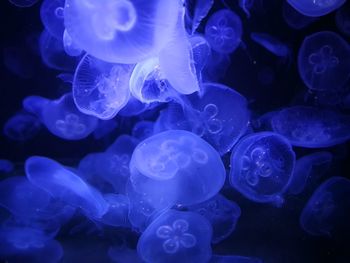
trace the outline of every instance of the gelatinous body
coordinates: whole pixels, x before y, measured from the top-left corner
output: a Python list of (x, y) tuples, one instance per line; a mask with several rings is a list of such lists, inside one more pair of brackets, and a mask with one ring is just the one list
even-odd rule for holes
[(306, 106), (293, 106), (295, 107), (286, 108), (278, 112), (272, 116), (270, 121), (272, 130), (282, 135), (288, 139), (292, 145), (309, 148), (317, 148), (333, 146), (347, 141), (350, 137), (348, 132), (350, 127), (350, 117), (335, 111), (326, 109), (322, 109)]
[(290, 183), (293, 172), (295, 161), (295, 155), (289, 142), (283, 137), (277, 133), (265, 132), (260, 132), (249, 135), (245, 137), (233, 148), (231, 158), (230, 182), (233, 187), (249, 199), (258, 202), (278, 202)]
[(211, 226), (205, 218), (193, 212), (181, 212), (169, 210), (153, 221), (142, 234), (138, 242), (137, 249), (139, 256), (146, 262), (202, 262), (207, 262), (211, 255), (210, 243), (212, 232)]
[(53, 36), (59, 40), (62, 40), (63, 35), (64, 31), (64, 0), (44, 0), (41, 6), (40, 10), (40, 14), (41, 20), (47, 31)]
[(63, 44), (65, 52), (70, 56), (77, 56), (81, 55), (82, 51), (82, 49), (77, 46), (73, 41), (71, 37), (67, 31), (68, 30), (64, 30), (63, 37)]
[(126, 196), (122, 195), (114, 194), (105, 194), (104, 197), (108, 204), (108, 209), (107, 211), (100, 220), (100, 222), (101, 222), (108, 225), (119, 227), (129, 227), (130, 225), (128, 219), (129, 208), (130, 204), (129, 205), (129, 200)]
[(225, 172), (223, 164), (218, 153), (206, 142), (194, 134), (186, 131), (178, 130), (171, 130), (154, 135), (141, 142), (135, 149), (130, 162), (131, 176), (130, 180), (136, 192), (143, 193), (152, 196), (156, 200), (160, 200), (169, 204), (173, 204), (177, 203), (190, 205), (196, 203), (209, 199), (217, 193), (223, 185), (225, 178)]
[(108, 63), (97, 59), (87, 54), (83, 57), (76, 70), (73, 82), (73, 95), (75, 103), (79, 109), (83, 113), (95, 116), (101, 119), (112, 119), (118, 112), (122, 108), (127, 104), (130, 95), (129, 86), (129, 80), (132, 69), (132, 65), (116, 64)]
[(65, 20), (65, 27), (75, 43), (90, 54), (95, 57), (105, 61), (117, 63), (136, 63), (157, 54), (170, 38), (174, 29), (180, 4), (176, 1), (168, 1), (166, 2), (158, 0), (146, 1), (126, 0), (118, 1), (95, 1), (67, 0), (65, 6), (64, 12)]
[(0, 159), (0, 173), (8, 173), (12, 172), (14, 168), (14, 164), (10, 161), (6, 159)]
[(326, 31), (321, 31), (306, 37), (303, 42), (299, 50), (298, 59), (298, 64), (299, 74), (307, 87), (312, 90), (336, 90), (342, 87), (349, 77), (350, 75), (349, 69), (350, 63), (350, 48), (348, 43), (340, 36), (334, 32)]
[(336, 238), (344, 237), (349, 238), (350, 202), (350, 180), (342, 177), (332, 177), (319, 186), (313, 194), (304, 208), (300, 217), (300, 222), (303, 229), (312, 235), (324, 235)]
[(242, 31), (242, 24), (240, 18), (233, 12), (227, 9), (223, 9), (218, 11), (211, 16), (208, 20), (205, 29), (205, 36), (213, 50), (217, 52), (226, 54), (231, 53), (237, 48), (241, 41)]
[(317, 17), (314, 17), (306, 16), (302, 14), (293, 8), (288, 2), (289, 1), (285, 1), (283, 2), (282, 13), (283, 17), (285, 21), (288, 25), (289, 26), (294, 29), (299, 30), (306, 27), (312, 23), (313, 22), (317, 20)]
[(9, 138), (16, 141), (25, 141), (31, 139), (35, 136), (37, 135), (40, 130), (41, 126), (40, 121), (35, 116), (25, 113), (18, 113), (9, 119), (5, 124), (3, 130), (4, 134)]
[(279, 57), (286, 57), (290, 55), (290, 50), (287, 45), (283, 43), (275, 37), (265, 33), (252, 32), (250, 35), (251, 39), (262, 46), (275, 55)]
[(345, 3), (345, 0), (287, 0), (289, 4), (299, 12), (306, 16), (317, 17), (325, 15), (335, 10)]

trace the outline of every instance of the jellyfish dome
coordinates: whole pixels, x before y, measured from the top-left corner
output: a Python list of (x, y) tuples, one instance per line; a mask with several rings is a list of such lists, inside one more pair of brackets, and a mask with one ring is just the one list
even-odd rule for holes
[(226, 174), (222, 161), (216, 150), (206, 142), (194, 134), (190, 132), (178, 130), (173, 130), (160, 133), (150, 137), (141, 142), (134, 151), (130, 162), (131, 180), (135, 191), (153, 196), (157, 196), (159, 200), (166, 200), (171, 204), (177, 203), (184, 204), (192, 204), (204, 201), (214, 196), (220, 190), (224, 183)]
[(325, 15), (332, 12), (341, 6), (347, 1), (345, 0), (287, 0), (289, 4), (299, 12), (304, 15), (312, 17), (317, 17)]
[(350, 75), (349, 66), (350, 68), (350, 46), (341, 36), (336, 33), (329, 31), (321, 31), (306, 37), (303, 42), (299, 50), (298, 59), (298, 67), (300, 76), (307, 87), (312, 90), (336, 90), (342, 87), (348, 79)]
[(135, 63), (157, 54), (170, 38), (175, 26), (179, 7), (179, 2), (176, 0), (167, 1), (157, 0), (123, 0), (117, 1), (101, 0), (97, 1), (87, 0), (67, 0), (65, 4), (64, 17), (65, 27), (75, 43), (90, 54), (102, 60), (117, 63)]
[(232, 152), (231, 159), (230, 182), (233, 187), (247, 198), (257, 202), (266, 202), (277, 203), (281, 200), (281, 196), (288, 187), (292, 177), (295, 163), (295, 154), (288, 140), (278, 134), (269, 132), (259, 132), (244, 137), (234, 148)]

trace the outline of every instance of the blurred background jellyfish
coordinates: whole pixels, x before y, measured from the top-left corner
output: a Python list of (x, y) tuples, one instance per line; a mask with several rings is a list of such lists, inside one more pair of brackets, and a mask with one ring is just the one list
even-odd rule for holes
[(199, 214), (191, 212), (182, 212), (170, 210), (161, 215), (152, 222), (142, 234), (137, 245), (137, 251), (140, 257), (146, 262), (167, 262), (171, 263), (180, 262), (208, 262), (211, 256), (211, 250), (210, 243), (212, 232), (211, 226), (207, 220)]
[(11, 173), (14, 169), (15, 165), (10, 160), (4, 159), (0, 159), (0, 173)]
[(168, 1), (155, 0), (145, 1), (128, 0), (116, 1), (95, 1), (67, 0), (65, 4), (64, 17), (65, 27), (75, 43), (81, 48), (93, 56), (104, 61), (116, 63), (136, 63), (148, 58), (157, 54), (160, 50), (168, 41), (175, 27), (179, 6), (179, 2), (174, 0)]
[(318, 19), (315, 17), (306, 16), (302, 14), (293, 8), (288, 2), (289, 1), (283, 1), (282, 13), (284, 20), (288, 25), (290, 27), (296, 30), (300, 30), (306, 27), (311, 24)]
[(8, 119), (3, 128), (3, 132), (5, 136), (13, 140), (18, 141), (24, 141), (29, 140), (36, 136), (38, 134), (42, 127), (40, 122), (37, 117), (32, 115), (25, 112), (19, 112), (13, 116), (9, 119)]
[(342, 87), (348, 79), (350, 75), (349, 66), (350, 68), (350, 48), (348, 43), (338, 34), (330, 31), (321, 31), (306, 37), (303, 42), (299, 50), (298, 59), (298, 64), (299, 74), (307, 87), (312, 90), (336, 90)]
[(41, 20), (47, 31), (58, 40), (62, 40), (64, 31), (64, 5), (65, 1), (63, 0), (44, 0), (41, 5), (40, 12), (40, 14)]
[(283, 194), (288, 187), (292, 177), (295, 163), (295, 154), (287, 139), (275, 133), (267, 132), (261, 132), (249, 135), (245, 137), (236, 145), (232, 151), (231, 159), (230, 182), (234, 188), (247, 198), (256, 202), (264, 202), (279, 203)]
[(342, 7), (337, 10), (335, 18), (336, 18), (336, 23), (338, 30), (348, 37), (350, 36), (350, 3), (348, 2), (342, 6)]
[(101, 119), (111, 119), (127, 104), (130, 95), (129, 84), (129, 80), (133, 67), (130, 65), (108, 63), (95, 58), (87, 54), (81, 60), (75, 72), (73, 83), (73, 97), (76, 105), (81, 112), (94, 116)]
[(300, 217), (300, 222), (303, 229), (310, 234), (318, 236), (322, 235), (342, 240), (342, 239), (349, 240), (350, 238), (349, 234), (350, 206), (350, 180), (343, 177), (331, 177), (318, 187), (305, 206)]
[(226, 9), (222, 9), (213, 14), (208, 20), (206, 24), (205, 31), (205, 36), (211, 47), (215, 51), (219, 53), (225, 53), (223, 54), (231, 53), (238, 47), (241, 42), (242, 32), (242, 24), (240, 19), (233, 11)]
[(347, 1), (345, 0), (287, 0), (289, 4), (299, 12), (303, 14), (304, 15), (312, 17), (317, 17), (325, 15), (332, 12), (337, 9), (341, 6)]

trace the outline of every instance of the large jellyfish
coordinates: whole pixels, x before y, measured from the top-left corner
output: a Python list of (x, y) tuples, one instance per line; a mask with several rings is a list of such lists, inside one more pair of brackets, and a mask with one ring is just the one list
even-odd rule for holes
[(219, 53), (225, 53), (223, 54), (231, 53), (238, 47), (241, 42), (242, 32), (242, 24), (240, 18), (232, 11), (228, 9), (222, 9), (213, 14), (208, 20), (205, 29), (205, 36), (210, 45), (212, 49)]
[(97, 1), (75, 0), (67, 0), (65, 4), (64, 14), (65, 26), (69, 34), (77, 45), (93, 56), (99, 59), (110, 62), (119, 63), (135, 63), (141, 61), (157, 54), (169, 40), (175, 27), (179, 8), (179, 2), (175, 0), (168, 1), (156, 0), (145, 1), (129, 0), (112, 1), (106, 0)]
[(224, 183), (226, 174), (224, 167), (219, 155), (214, 148), (199, 137), (190, 132), (181, 130), (173, 130), (160, 133), (150, 137), (140, 143), (134, 151), (130, 163), (131, 176), (130, 179), (135, 191), (153, 196), (157, 200), (163, 201), (169, 204), (179, 203), (180, 204), (189, 205), (204, 201), (214, 196), (220, 190)]
[(281, 196), (288, 187), (292, 177), (295, 161), (295, 154), (287, 139), (276, 133), (266, 132), (262, 132), (249, 135), (245, 137), (236, 145), (232, 151), (231, 160), (230, 181), (231, 185), (248, 199), (258, 202), (269, 202), (279, 204), (283, 199)]
[(196, 213), (190, 212), (182, 212), (169, 210), (154, 220), (141, 235), (137, 245), (137, 251), (140, 257), (146, 262), (158, 263), (156, 262), (166, 262), (172, 263), (179, 262), (208, 262), (211, 256), (211, 251), (210, 242), (212, 233), (212, 229), (208, 221), (203, 217)]
[(282, 135), (288, 139), (292, 145), (309, 148), (315, 148), (328, 147), (340, 144), (350, 139), (349, 128), (350, 130), (350, 116), (342, 114), (336, 111), (328, 109), (324, 109), (308, 106), (296, 106), (292, 107), (286, 108), (271, 115), (270, 123), (272, 130)]
[(129, 80), (133, 67), (130, 65), (108, 63), (95, 58), (88, 54), (83, 57), (78, 66), (75, 73), (73, 83), (73, 97), (76, 105), (83, 113), (95, 116), (101, 119), (111, 119), (126, 105), (130, 97), (129, 84)]
[(340, 239), (344, 237), (349, 239), (350, 227), (349, 228), (350, 214), (350, 180), (343, 177), (332, 177), (319, 186), (304, 208), (300, 217), (300, 222), (303, 229), (310, 234), (318, 236), (321, 235), (329, 236), (335, 238)]
[(341, 6), (347, 1), (345, 0), (287, 0), (289, 4), (299, 12), (304, 15), (312, 17), (317, 17), (325, 15), (332, 12)]
[(306, 37), (303, 42), (299, 50), (298, 59), (298, 64), (299, 74), (307, 87), (312, 90), (336, 90), (342, 87), (348, 79), (350, 75), (349, 66), (350, 68), (350, 48), (348, 43), (338, 34), (330, 31), (321, 31)]

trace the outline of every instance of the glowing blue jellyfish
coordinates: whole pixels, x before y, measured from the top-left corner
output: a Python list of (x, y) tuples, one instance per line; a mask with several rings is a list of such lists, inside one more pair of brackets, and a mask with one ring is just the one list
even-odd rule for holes
[[(322, 167), (324, 171), (328, 165), (329, 166), (332, 161), (332, 154), (328, 152), (316, 152), (302, 157), (297, 160), (296, 163), (292, 179), (288, 188), (288, 192), (294, 194), (299, 194), (303, 191), (306, 186), (307, 182), (310, 181), (311, 177), (315, 176), (315, 167)], [(319, 170), (317, 176), (320, 177)]]
[(213, 228), (213, 232), (212, 243), (216, 244), (220, 242), (230, 236), (235, 229), (238, 220), (241, 214), (241, 210), (239, 206), (234, 202), (227, 199), (223, 195), (218, 194), (211, 199), (199, 204), (188, 207), (189, 210), (196, 212), (200, 214), (206, 218), (211, 224)]
[(325, 15), (332, 12), (338, 8), (345, 3), (345, 0), (287, 0), (289, 4), (299, 12), (304, 15), (312, 17), (317, 17)]
[(14, 165), (10, 160), (4, 159), (0, 159), (0, 173), (9, 173), (13, 171), (14, 169)]
[(8, 0), (9, 2), (17, 7), (24, 8), (30, 7), (37, 3), (40, 0)]
[(295, 155), (290, 144), (285, 138), (278, 134), (269, 132), (261, 132), (249, 135), (245, 137), (236, 145), (232, 151), (231, 159), (230, 182), (233, 187), (247, 198), (256, 202), (269, 202), (278, 204), (281, 200), (281, 196), (288, 187), (292, 177), (295, 161)]
[(306, 16), (302, 14), (293, 8), (287, 1), (283, 1), (282, 13), (284, 20), (288, 25), (290, 27), (297, 30), (303, 29), (318, 19), (315, 17)]
[(336, 15), (336, 24), (338, 29), (344, 34), (349, 37), (350, 35), (350, 6), (349, 2), (345, 4), (341, 8), (337, 10)]
[(240, 256), (236, 255), (213, 255), (210, 261), (210, 263), (262, 263), (263, 261), (261, 259), (253, 257)]
[(56, 38), (61, 41), (63, 37), (64, 29), (64, 0), (44, 0), (41, 6), (40, 10), (40, 14), (41, 20), (46, 29), (50, 34)]
[(205, 29), (205, 36), (210, 45), (212, 49), (219, 53), (223, 53), (226, 54), (231, 53), (238, 47), (241, 42), (242, 30), (242, 24), (240, 19), (234, 12), (227, 9), (223, 9), (218, 11), (211, 16), (208, 20)]
[(291, 54), (290, 48), (285, 44), (275, 37), (265, 33), (252, 32), (250, 35), (251, 39), (278, 57), (289, 57)]
[(131, 175), (130, 180), (136, 192), (149, 195), (154, 199), (171, 204), (179, 203), (180, 204), (189, 205), (202, 202), (214, 196), (220, 190), (224, 183), (226, 174), (224, 167), (219, 155), (214, 148), (193, 133), (180, 130), (170, 130), (154, 135), (139, 143), (133, 153), (130, 163), (130, 169)]
[(100, 218), (108, 211), (108, 204), (103, 197), (100, 192), (99, 192), (83, 180), (69, 169), (50, 159), (45, 157), (33, 156), (26, 160), (25, 167), (27, 177), (32, 184), (46, 191), (56, 198), (74, 207), (81, 208), (86, 215), (93, 218)]
[(8, 120), (7, 121), (4, 126), (3, 129), (5, 136), (13, 140), (18, 141), (24, 141), (29, 140), (36, 136), (39, 132), (41, 128), (41, 124), (39, 120), (34, 116), (30, 114), (23, 112), (16, 114)]
[(271, 116), (270, 124), (273, 131), (282, 135), (288, 139), (292, 145), (309, 148), (315, 148), (328, 147), (340, 144), (350, 139), (350, 135), (348, 132), (350, 128), (350, 117), (342, 114), (336, 111), (308, 106), (293, 106), (295, 107), (285, 108)]
[(83, 113), (95, 116), (101, 119), (112, 119), (118, 112), (122, 108), (127, 104), (130, 95), (129, 86), (129, 80), (133, 67), (130, 65), (108, 63), (97, 59), (87, 54), (81, 60), (76, 70), (73, 82), (73, 97), (76, 105)]
[(83, 52), (82, 49), (77, 46), (73, 41), (71, 37), (67, 31), (66, 29), (63, 34), (63, 46), (66, 53), (70, 56), (80, 56), (82, 53)]
[(65, 26), (69, 34), (77, 45), (96, 58), (106, 61), (116, 63), (136, 63), (152, 56), (156, 55), (171, 37), (175, 26), (179, 7), (178, 1), (169, 1), (165, 2), (160, 0), (144, 1), (129, 0), (115, 1), (95, 1), (67, 0), (64, 9)]
[(348, 43), (340, 36), (334, 32), (326, 31), (322, 31), (313, 34), (305, 38), (299, 50), (298, 59), (298, 64), (299, 74), (307, 87), (312, 90), (336, 90), (342, 87), (349, 77), (350, 73), (349, 69), (350, 63), (350, 48)]
[(192, 212), (182, 212), (169, 210), (154, 220), (141, 235), (137, 245), (137, 251), (140, 257), (146, 262), (150, 262), (154, 263), (161, 262), (167, 262), (171, 263), (176, 262), (205, 262), (209, 261), (211, 254), (210, 239), (211, 241), (212, 230), (209, 223), (204, 217)]
[(22, 102), (22, 105), (25, 111), (26, 110), (28, 112), (37, 116), (40, 116), (42, 110), (45, 105), (50, 102), (50, 100), (39, 96), (32, 95), (32, 96), (25, 97)]
[(108, 209), (107, 211), (102, 217), (99, 221), (105, 224), (117, 227), (129, 227), (130, 225), (128, 218), (129, 209), (129, 205), (130, 206), (128, 197), (124, 196), (125, 195), (111, 194), (105, 194), (104, 197), (108, 204)]
[(320, 236), (321, 235), (330, 236), (334, 238), (340, 238), (344, 235), (348, 235), (349, 231), (350, 209), (350, 180), (343, 177), (331, 177), (316, 189), (304, 208), (300, 217), (300, 224), (305, 231), (312, 235)]

